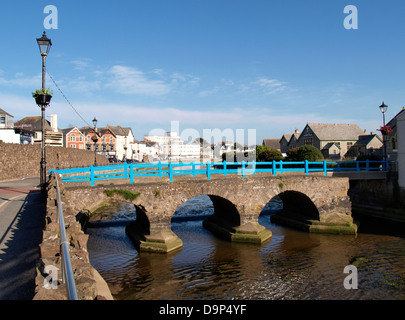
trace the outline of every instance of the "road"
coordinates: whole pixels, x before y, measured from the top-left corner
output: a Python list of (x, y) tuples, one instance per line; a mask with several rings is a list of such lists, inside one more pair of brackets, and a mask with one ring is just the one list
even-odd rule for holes
[(45, 214), (46, 206), (41, 201), (39, 183), (39, 178), (35, 177), (9, 181), (0, 181), (0, 300), (31, 300), (34, 295), (36, 271), (35, 264), (39, 256), (39, 244), (42, 240), (42, 233), (45, 223)]

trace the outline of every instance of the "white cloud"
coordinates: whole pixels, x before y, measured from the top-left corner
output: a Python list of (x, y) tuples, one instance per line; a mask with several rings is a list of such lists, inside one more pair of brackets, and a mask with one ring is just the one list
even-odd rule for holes
[(136, 94), (152, 96), (168, 94), (170, 91), (170, 86), (161, 80), (152, 80), (147, 78), (145, 74), (137, 69), (131, 67), (119, 65), (112, 66), (108, 72), (112, 77), (106, 86), (112, 88), (119, 93), (126, 94)]
[(15, 78), (8, 79), (1, 77), (0, 79), (0, 83), (1, 85), (17, 87), (28, 87), (35, 88), (40, 87), (40, 86), (42, 82), (42, 75), (38, 74), (34, 76), (26, 76), (25, 74), (21, 73), (16, 73), (14, 77)]

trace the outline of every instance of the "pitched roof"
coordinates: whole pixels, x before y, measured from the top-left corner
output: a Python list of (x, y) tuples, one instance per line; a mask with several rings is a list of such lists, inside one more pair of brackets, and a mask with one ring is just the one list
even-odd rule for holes
[[(40, 116), (30, 116), (22, 119), (16, 122), (15, 127), (28, 128), (32, 131), (41, 131), (42, 129), (42, 117)], [(49, 120), (45, 120), (45, 130), (52, 130)]]
[(322, 149), (323, 150), (328, 150), (333, 146), (335, 146), (339, 149), (341, 149), (340, 146), (333, 142), (330, 142), (326, 144)]
[(366, 146), (375, 138), (379, 139), (382, 143), (382, 139), (378, 136), (380, 135), (372, 134), (370, 135), (362, 135), (358, 137), (358, 142), (357, 140), (356, 145), (361, 145)]
[(0, 108), (0, 114), (4, 114), (7, 115), (11, 117), (13, 117), (13, 116), (4, 110)]
[(279, 139), (263, 139), (263, 145), (271, 148), (274, 149), (280, 150), (280, 143)]
[[(364, 131), (356, 124), (327, 124), (311, 123), (307, 124), (317, 137), (321, 140), (353, 140), (357, 141), (360, 135), (364, 135)], [(301, 136), (305, 134), (304, 130)]]
[(131, 128), (126, 128), (119, 126), (121, 125), (116, 126), (112, 126), (107, 124), (106, 128), (107, 128), (111, 130), (116, 134), (114, 135), (127, 136), (128, 136), (130, 131), (131, 131)]

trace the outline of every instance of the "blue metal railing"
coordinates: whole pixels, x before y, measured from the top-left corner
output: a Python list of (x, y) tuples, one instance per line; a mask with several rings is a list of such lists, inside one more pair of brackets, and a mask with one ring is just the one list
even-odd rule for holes
[(221, 174), (225, 176), (235, 173), (244, 176), (249, 175), (254, 175), (257, 173), (271, 173), (275, 176), (287, 172), (303, 172), (307, 175), (312, 172), (323, 172), (325, 176), (331, 171), (387, 171), (387, 161), (320, 161), (314, 162), (305, 160), (300, 162), (290, 162), (279, 160), (281, 161), (263, 162), (210, 162), (198, 163), (194, 162), (186, 163), (182, 162), (176, 163), (126, 163), (115, 165), (66, 169), (51, 169), (50, 172), (56, 172), (60, 174), (62, 182), (77, 182), (90, 181), (93, 187), (96, 181), (115, 179), (129, 179), (132, 184), (137, 177), (168, 177), (172, 182), (175, 175), (191, 175), (195, 177), (198, 175), (205, 175), (209, 181), (214, 174)]

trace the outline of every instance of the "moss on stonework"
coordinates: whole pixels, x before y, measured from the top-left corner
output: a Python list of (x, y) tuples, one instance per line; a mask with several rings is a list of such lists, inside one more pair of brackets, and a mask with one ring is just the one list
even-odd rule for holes
[(140, 194), (141, 193), (136, 193), (136, 194), (130, 191), (126, 190), (118, 189), (107, 190), (109, 189), (103, 191), (109, 197), (115, 196), (113, 195), (115, 194), (121, 195), (127, 200), (132, 201), (136, 199)]

